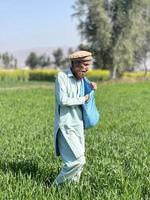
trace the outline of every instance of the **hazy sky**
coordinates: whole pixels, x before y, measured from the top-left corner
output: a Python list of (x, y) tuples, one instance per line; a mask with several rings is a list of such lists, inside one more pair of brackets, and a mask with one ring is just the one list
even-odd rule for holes
[(80, 37), (76, 28), (77, 20), (71, 17), (73, 13), (72, 5), (74, 4), (75, 0), (0, 0), (0, 50), (12, 50), (25, 49), (37, 47), (75, 46), (77, 46), (80, 42)]

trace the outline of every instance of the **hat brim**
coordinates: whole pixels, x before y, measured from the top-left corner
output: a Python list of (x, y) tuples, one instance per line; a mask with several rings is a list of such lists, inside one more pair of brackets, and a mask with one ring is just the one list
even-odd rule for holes
[(87, 57), (82, 57), (74, 58), (70, 58), (72, 62), (73, 61), (92, 61), (92, 56), (85, 56)]

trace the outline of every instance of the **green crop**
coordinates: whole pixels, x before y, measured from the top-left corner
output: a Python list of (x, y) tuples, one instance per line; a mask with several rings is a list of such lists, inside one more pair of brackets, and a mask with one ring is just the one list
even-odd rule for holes
[(10, 85), (0, 86), (0, 186), (0, 200), (72, 200), (146, 200), (150, 199), (150, 88), (150, 82), (132, 84), (126, 83), (109, 83), (99, 84), (96, 94), (96, 103), (101, 115), (101, 122), (95, 127), (85, 131), (86, 145), (86, 164), (83, 171), (79, 185), (71, 184), (65, 184), (59, 188), (51, 187), (50, 182), (51, 184), (61, 168), (61, 160), (55, 157), (54, 153), (53, 138), (54, 104), (54, 84), (48, 83), (43, 85), (36, 83), (29, 85), (14, 85), (14, 88)]
[[(36, 81), (47, 81), (52, 82), (54, 81), (57, 74), (58, 74), (59, 70), (53, 69), (43, 69), (25, 70), (18, 69), (12, 70), (6, 70), (2, 69), (4, 70), (0, 70), (0, 83), (3, 82), (14, 82), (18, 81), (19, 82)], [(90, 70), (87, 75), (92, 81), (97, 81), (108, 80), (109, 78), (109, 71), (107, 70)]]

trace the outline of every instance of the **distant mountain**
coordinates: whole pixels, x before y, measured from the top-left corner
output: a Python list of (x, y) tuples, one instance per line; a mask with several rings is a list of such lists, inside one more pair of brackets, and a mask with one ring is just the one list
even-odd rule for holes
[[(25, 61), (28, 56), (31, 52), (35, 52), (37, 55), (41, 55), (44, 54), (48, 56), (50, 56), (51, 61), (53, 61), (53, 55), (52, 55), (54, 50), (58, 49), (56, 48), (61, 48), (63, 51), (65, 56), (67, 56), (67, 54), (69, 47), (65, 46), (61, 47), (39, 47), (28, 49), (19, 50), (13, 51), (7, 51), (8, 53), (13, 55), (13, 56), (17, 58), (18, 64), (18, 65), (20, 68), (25, 66)], [(74, 49), (76, 48), (72, 47), (70, 48)], [(2, 50), (0, 53), (3, 53)]]

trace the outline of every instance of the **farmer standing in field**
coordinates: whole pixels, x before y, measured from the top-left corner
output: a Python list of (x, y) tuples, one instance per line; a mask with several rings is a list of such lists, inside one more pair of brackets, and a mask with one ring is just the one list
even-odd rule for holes
[[(55, 84), (55, 95), (56, 99), (55, 106), (55, 122), (54, 131), (55, 145), (56, 155), (58, 156), (60, 155), (63, 161), (64, 165), (58, 176), (55, 178), (54, 184), (58, 185), (65, 182), (65, 181), (69, 181), (78, 182), (85, 163), (85, 147), (84, 130), (84, 126), (83, 122), (82, 115), (81, 105), (85, 104), (90, 95), (80, 96), (81, 83), (82, 79), (85, 75), (89, 68), (92, 62), (92, 54), (87, 51), (77, 51), (70, 55), (71, 67), (67, 70), (63, 72), (59, 72)], [(96, 83), (91, 82), (92, 89), (97, 89)]]

